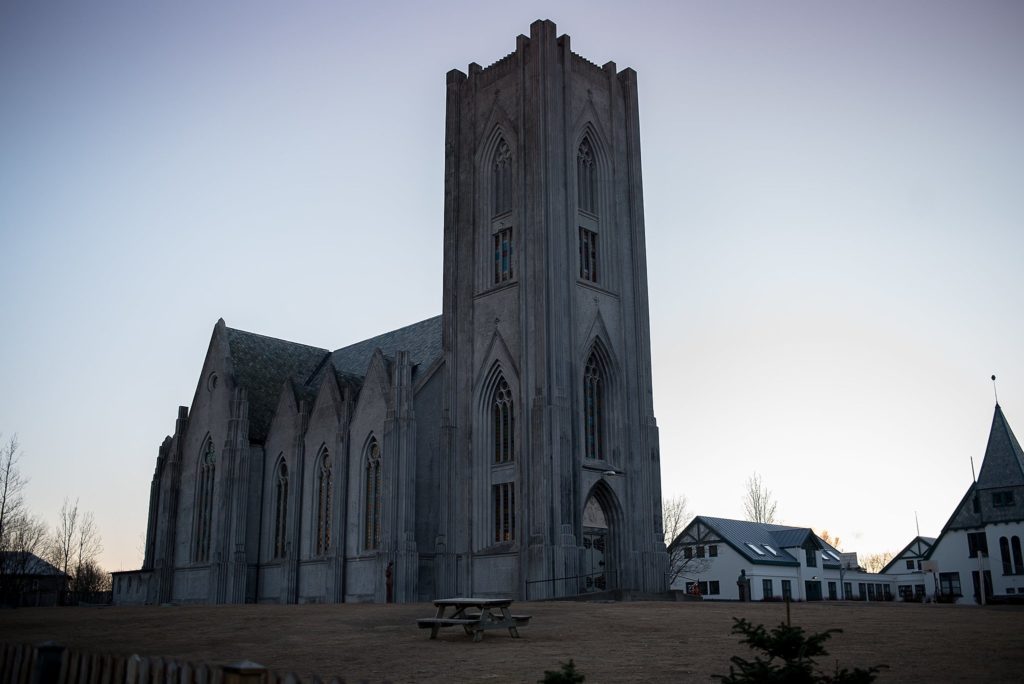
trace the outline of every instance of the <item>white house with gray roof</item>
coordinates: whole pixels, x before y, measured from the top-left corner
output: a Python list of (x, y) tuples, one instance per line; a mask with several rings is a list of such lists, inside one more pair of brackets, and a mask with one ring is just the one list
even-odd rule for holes
[[(987, 445), (976, 481), (970, 485), (948, 521), (923, 558), (922, 568), (929, 595), (958, 603), (993, 602), (1020, 602), (1024, 600), (1024, 453), (1000, 406), (996, 404)], [(984, 599), (981, 594), (982, 581), (984, 585)]]
[[(151, 487), (145, 558), (141, 570), (114, 574), (114, 600), (119, 603), (417, 601), (452, 595), (546, 598), (602, 589), (665, 591), (667, 559), (661, 529), (660, 451), (652, 397), (650, 339), (636, 72), (609, 61), (600, 66), (574, 53), (551, 21), (537, 21), (515, 41), (515, 50), (486, 68), (475, 63), (447, 74), (441, 315), (333, 351), (238, 330), (217, 321), (190, 407), (179, 407), (173, 433), (160, 446)], [(345, 337), (344, 308), (324, 307)], [(316, 292), (328, 305), (338, 297)]]
[(856, 563), (855, 554), (842, 553), (815, 534), (812, 529), (704, 516), (696, 516), (670, 545), (670, 554), (681, 563), (679, 574), (672, 585), (673, 589), (696, 593), (709, 600), (739, 600), (741, 596), (741, 581), (745, 579), (748, 600), (781, 600), (788, 596), (793, 600), (887, 600), (893, 596), (895, 582), (890, 578), (861, 570)]

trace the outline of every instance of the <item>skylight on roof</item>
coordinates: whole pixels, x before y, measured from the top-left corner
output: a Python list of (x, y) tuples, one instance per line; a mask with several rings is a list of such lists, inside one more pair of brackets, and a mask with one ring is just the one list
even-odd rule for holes
[(777, 551), (771, 546), (770, 546), (766, 544), (765, 543), (764, 548), (768, 550), (772, 555), (777, 556), (779, 555)]
[(834, 552), (830, 550), (824, 550), (823, 553), (829, 556), (834, 559), (834, 560), (839, 561), (841, 560), (839, 556)]
[(758, 555), (763, 556), (765, 555), (763, 551), (756, 545), (749, 542), (745, 544)]

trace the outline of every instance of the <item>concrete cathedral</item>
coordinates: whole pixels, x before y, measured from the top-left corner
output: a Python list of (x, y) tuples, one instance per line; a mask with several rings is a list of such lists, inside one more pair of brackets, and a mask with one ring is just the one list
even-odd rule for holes
[(662, 533), (658, 430), (653, 412), (648, 301), (636, 73), (609, 62), (600, 67), (575, 54), (551, 21), (536, 21), (513, 52), (485, 69), (474, 63), (447, 74), (443, 296), (442, 315), (333, 351), (215, 325), (191, 408), (179, 407), (174, 433), (161, 444), (152, 485), (143, 569), (115, 574), (115, 601), (122, 603), (423, 601), (446, 595), (507, 596), (532, 599), (616, 589), (655, 593), (666, 589), (667, 558)]

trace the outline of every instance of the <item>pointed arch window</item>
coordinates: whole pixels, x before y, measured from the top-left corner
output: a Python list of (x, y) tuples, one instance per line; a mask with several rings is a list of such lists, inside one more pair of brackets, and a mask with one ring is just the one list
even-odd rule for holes
[(579, 279), (595, 284), (599, 282), (599, 257), (600, 253), (598, 244), (599, 230), (597, 184), (597, 174), (594, 149), (589, 137), (584, 137), (577, 151), (577, 211), (579, 266)]
[(195, 526), (193, 556), (194, 562), (208, 562), (211, 542), (213, 498), (215, 479), (216, 456), (212, 440), (208, 438), (205, 444), (199, 460), (196, 482), (196, 505), (194, 515)]
[(606, 395), (606, 381), (602, 366), (595, 349), (590, 355), (584, 369), (584, 425), (585, 457), (591, 460), (600, 460), (605, 458), (604, 428)]
[(500, 138), (495, 153), (492, 169), (492, 200), (493, 216), (497, 216), (511, 211), (512, 159), (511, 150), (504, 138)]
[(505, 379), (501, 378), (496, 388), (492, 405), (492, 413), (494, 428), (494, 464), (500, 464), (514, 461), (514, 428), (515, 430), (512, 393)]
[(274, 559), (280, 559), (286, 557), (287, 543), (287, 515), (289, 480), (289, 474), (285, 460), (282, 455), (276, 472), (274, 530)]
[(316, 474), (316, 540), (315, 549), (316, 555), (323, 555), (329, 550), (331, 539), (331, 516), (333, 483), (332, 462), (328, 450), (324, 449), (321, 453), (319, 464)]
[(496, 146), (491, 171), (491, 237), (493, 253), (493, 284), (500, 284), (513, 279), (513, 232), (509, 215), (512, 209), (512, 158), (511, 149), (504, 137), (500, 137)]
[(589, 138), (584, 137), (578, 149), (577, 158), (577, 174), (578, 206), (582, 210), (596, 215), (596, 185), (594, 155)]
[(1022, 550), (1020, 538), (1019, 536), (1014, 535), (1011, 539), (1012, 556), (1015, 567), (1015, 574), (1024, 574), (1024, 554), (1022, 554)]
[(365, 502), (366, 508), (364, 520), (364, 545), (367, 550), (379, 549), (381, 544), (382, 485), (381, 458), (379, 445), (375, 437), (371, 437), (366, 449), (365, 496)]

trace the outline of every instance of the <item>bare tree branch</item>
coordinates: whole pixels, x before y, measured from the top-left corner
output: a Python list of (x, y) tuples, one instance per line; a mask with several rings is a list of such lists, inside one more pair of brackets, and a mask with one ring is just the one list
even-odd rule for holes
[(10, 437), (6, 443), (0, 445), (0, 551), (10, 550), (10, 524), (19, 520), (24, 513), (24, 502), (22, 492), (28, 481), (21, 476), (18, 466), (20, 458), (20, 449), (16, 433)]
[(765, 485), (760, 475), (755, 472), (747, 481), (743, 501), (746, 520), (761, 523), (774, 523), (777, 503), (774, 499), (771, 492)]
[(662, 504), (665, 539), (669, 555), (668, 585), (670, 586), (680, 578), (690, 578), (707, 571), (710, 561), (706, 558), (697, 556), (693, 543), (684, 543), (680, 536), (695, 516), (689, 511), (687, 498), (683, 495), (670, 499), (665, 499)]
[(880, 572), (892, 559), (894, 555), (893, 552), (885, 551), (884, 552), (868, 554), (861, 559), (861, 565), (867, 572), (876, 573)]

